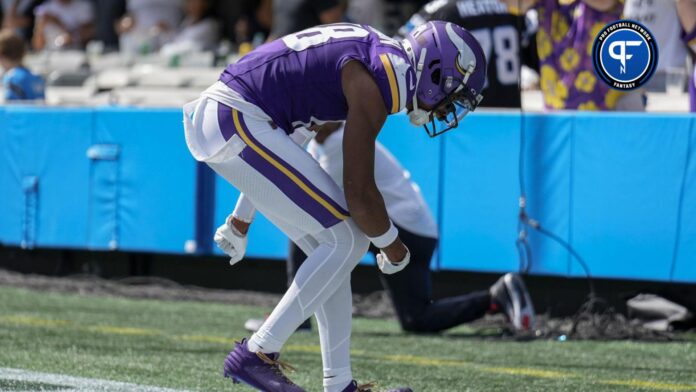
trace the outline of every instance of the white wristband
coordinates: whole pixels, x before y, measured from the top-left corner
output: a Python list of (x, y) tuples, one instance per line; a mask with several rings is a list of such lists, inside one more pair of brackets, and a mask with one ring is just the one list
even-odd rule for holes
[(393, 243), (398, 237), (398, 230), (390, 220), (390, 226), (388, 230), (380, 236), (374, 237), (368, 237), (374, 246), (380, 249), (385, 248)]

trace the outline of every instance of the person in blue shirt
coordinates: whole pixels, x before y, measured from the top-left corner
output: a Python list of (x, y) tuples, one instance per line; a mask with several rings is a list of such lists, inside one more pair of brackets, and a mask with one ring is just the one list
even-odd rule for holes
[(0, 65), (5, 71), (2, 79), (3, 93), (5, 102), (14, 101), (44, 100), (45, 82), (40, 76), (35, 75), (23, 65), (23, 60), (25, 53), (25, 43), (20, 37), (10, 30), (0, 31)]

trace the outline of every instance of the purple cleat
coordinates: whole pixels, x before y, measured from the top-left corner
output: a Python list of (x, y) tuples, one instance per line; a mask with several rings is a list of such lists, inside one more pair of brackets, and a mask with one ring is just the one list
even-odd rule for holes
[[(342, 392), (371, 392), (375, 385), (370, 383), (369, 384), (359, 385), (357, 383), (354, 379)], [(387, 392), (414, 392), (409, 388), (400, 388), (396, 389), (392, 389)]]
[(232, 379), (234, 383), (238, 383), (243, 382), (261, 391), (270, 392), (305, 392), (303, 389), (294, 383), (284, 375), (283, 370), (296, 370), (289, 365), (278, 360), (279, 354), (275, 353), (265, 354), (260, 352), (254, 353), (248, 350), (247, 340), (243, 339), (241, 342), (237, 342), (234, 348), (225, 359), (224, 368), (224, 377)]

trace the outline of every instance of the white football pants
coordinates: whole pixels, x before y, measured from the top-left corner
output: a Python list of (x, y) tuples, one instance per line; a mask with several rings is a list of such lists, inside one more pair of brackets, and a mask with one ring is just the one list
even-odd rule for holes
[(324, 371), (324, 387), (329, 389), (347, 385), (352, 379), (350, 367), (350, 343), (352, 308), (350, 273), (368, 250), (369, 241), (348, 216), (343, 192), (313, 158), (281, 129), (273, 126), (269, 120), (248, 115), (206, 97), (184, 106), (187, 144), (196, 159), (207, 163), (210, 167), (234, 186), (263, 214), (303, 250), (308, 256), (287, 292), (257, 333), (250, 340), (259, 345), (264, 352), (277, 352), (301, 323), (314, 313), (318, 325)]

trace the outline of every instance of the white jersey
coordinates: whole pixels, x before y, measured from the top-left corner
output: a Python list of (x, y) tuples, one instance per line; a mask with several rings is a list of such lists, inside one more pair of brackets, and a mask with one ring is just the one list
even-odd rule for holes
[(681, 38), (683, 32), (677, 12), (676, 5), (674, 0), (625, 0), (624, 13), (624, 17), (628, 19), (635, 20), (645, 25), (653, 34), (657, 40), (659, 51), (659, 56), (658, 71), (664, 71), (669, 68), (683, 68), (686, 66), (687, 50)]
[[(434, 218), (423, 197), (417, 184), (410, 179), (410, 174), (384, 146), (377, 142), (375, 152), (375, 178), (376, 184), (384, 199), (387, 211), (393, 222), (404, 229), (415, 234), (431, 238), (438, 238), (438, 229)], [(313, 140), (309, 143), (308, 149), (322, 167), (339, 186), (343, 189), (343, 157), (342, 150), (343, 128), (343, 127), (327, 137), (322, 145)]]

